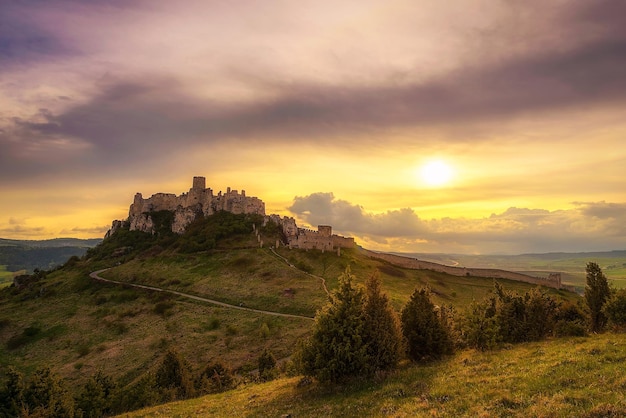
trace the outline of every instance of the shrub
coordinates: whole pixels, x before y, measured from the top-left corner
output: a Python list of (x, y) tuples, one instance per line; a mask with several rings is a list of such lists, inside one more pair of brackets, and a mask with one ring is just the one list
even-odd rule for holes
[(364, 311), (365, 324), (363, 337), (367, 344), (367, 350), (368, 362), (373, 372), (380, 370), (387, 370), (395, 367), (400, 358), (403, 349), (402, 340), (402, 331), (397, 313), (390, 305), (389, 300), (386, 294), (382, 293), (380, 277), (375, 274), (366, 281), (366, 289)]
[(297, 352), (297, 356), (302, 373), (314, 377), (323, 382), (336, 382), (346, 378), (361, 375), (369, 370), (367, 358), (367, 347), (363, 339), (363, 329), (365, 325), (363, 290), (353, 287), (352, 282), (353, 277), (348, 267), (339, 279), (339, 288), (331, 294), (329, 303), (317, 313), (312, 336), (308, 340), (302, 341)]
[(36, 370), (25, 390), (25, 403), (29, 411), (33, 416), (60, 417), (74, 417), (74, 401), (65, 387), (62, 380), (51, 371), (50, 368), (45, 367)]
[(495, 319), (495, 299), (487, 299), (481, 303), (475, 302), (471, 304), (467, 314), (462, 319), (459, 325), (459, 332), (461, 341), (470, 348), (474, 348), (482, 351), (493, 349), (498, 345), (499, 337), (498, 326)]
[(155, 383), (163, 395), (163, 400), (185, 399), (193, 395), (194, 391), (194, 387), (189, 366), (179, 353), (173, 350), (168, 350), (164, 357), (160, 366), (155, 373)]
[(604, 307), (604, 311), (609, 321), (615, 328), (622, 329), (626, 329), (626, 289), (622, 289), (612, 294)]
[(434, 305), (431, 301), (428, 289), (416, 289), (402, 311), (401, 315), (402, 331), (407, 343), (407, 352), (410, 358), (417, 361), (424, 360), (435, 359), (454, 351), (454, 347), (450, 331), (443, 323)]
[(259, 377), (261, 381), (267, 381), (271, 380), (275, 378), (277, 374), (276, 367), (276, 360), (272, 353), (268, 349), (264, 349), (258, 359)]
[(234, 378), (231, 370), (219, 362), (215, 362), (206, 366), (206, 367), (200, 375), (198, 380), (197, 387), (202, 394), (221, 392), (230, 388), (234, 385)]

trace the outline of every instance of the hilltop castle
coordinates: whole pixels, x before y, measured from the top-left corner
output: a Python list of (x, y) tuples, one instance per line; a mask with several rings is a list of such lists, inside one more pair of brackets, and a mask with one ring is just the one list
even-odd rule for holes
[[(298, 227), (294, 218), (286, 217), (282, 218), (278, 215), (265, 216), (265, 203), (258, 198), (246, 196), (245, 190), (239, 192), (228, 187), (226, 193), (219, 192), (216, 196), (211, 188), (206, 188), (206, 177), (194, 177), (192, 186), (188, 193), (184, 193), (179, 196), (167, 193), (157, 193), (145, 200), (140, 192), (136, 194), (129, 210), (129, 215), (126, 223), (131, 231), (137, 230), (149, 233), (155, 233), (155, 224), (151, 213), (161, 211), (169, 211), (174, 213), (171, 229), (173, 233), (182, 234), (188, 225), (200, 215), (208, 216), (222, 210), (237, 214), (257, 214), (265, 217), (265, 222), (273, 221), (280, 226), (287, 240), (285, 244), (292, 248), (328, 250), (334, 250), (338, 248), (351, 248), (355, 246), (354, 239), (332, 234), (332, 226), (319, 226), (317, 231), (310, 230)], [(115, 220), (104, 238), (108, 237), (124, 225), (124, 221)]]

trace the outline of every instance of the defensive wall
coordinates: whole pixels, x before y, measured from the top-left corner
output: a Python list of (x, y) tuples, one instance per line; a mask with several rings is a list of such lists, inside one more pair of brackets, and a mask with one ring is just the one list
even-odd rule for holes
[(559, 289), (564, 288), (561, 282), (561, 275), (558, 273), (551, 273), (548, 278), (537, 277), (515, 272), (497, 269), (479, 268), (449, 266), (421, 260), (414, 258), (372, 251), (359, 247), (359, 251), (363, 254), (372, 258), (382, 260), (402, 268), (431, 270), (457, 276), (471, 276), (514, 280)]

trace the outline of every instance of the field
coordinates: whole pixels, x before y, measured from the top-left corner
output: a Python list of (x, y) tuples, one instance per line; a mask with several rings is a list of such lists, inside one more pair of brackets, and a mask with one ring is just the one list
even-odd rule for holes
[(13, 278), (15, 275), (24, 273), (24, 271), (16, 272), (11, 272), (6, 270), (6, 266), (4, 265), (0, 265), (0, 288), (8, 286), (13, 282)]
[(357, 417), (369, 416), (418, 417), (612, 417), (626, 416), (626, 377), (623, 372), (623, 365), (626, 358), (626, 334), (607, 334), (516, 345), (503, 350), (490, 352), (463, 351), (445, 360), (425, 365), (406, 364), (385, 379), (363, 380), (340, 386), (323, 387), (315, 383), (303, 386), (299, 385), (300, 377), (285, 378), (259, 385), (244, 385), (232, 391), (191, 400), (158, 406), (122, 415), (129, 418), (140, 417), (182, 417), (191, 416), (240, 417), (275, 416), (313, 417), (326, 416)]

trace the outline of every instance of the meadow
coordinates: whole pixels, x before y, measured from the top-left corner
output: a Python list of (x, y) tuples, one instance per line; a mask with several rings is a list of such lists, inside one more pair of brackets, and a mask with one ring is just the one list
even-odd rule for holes
[(489, 352), (465, 350), (443, 360), (423, 365), (404, 363), (398, 370), (371, 380), (356, 380), (343, 385), (322, 386), (314, 382), (303, 385), (300, 377), (286, 377), (267, 383), (242, 385), (235, 390), (194, 399), (166, 404), (121, 415), (128, 418), (151, 417), (186, 417), (190, 416), (241, 417), (283, 416), (304, 417), (334, 416), (351, 417), (611, 417), (626, 416), (626, 377), (622, 371), (626, 357), (626, 335), (606, 333), (587, 337), (565, 338), (540, 342), (520, 344)]

